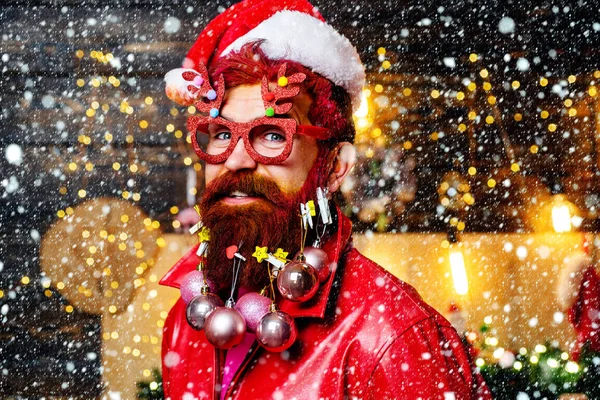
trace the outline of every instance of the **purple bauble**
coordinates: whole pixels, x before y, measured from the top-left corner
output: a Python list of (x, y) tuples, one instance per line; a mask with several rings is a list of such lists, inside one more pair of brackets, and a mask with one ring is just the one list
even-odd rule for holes
[(242, 315), (236, 309), (228, 307), (219, 307), (209, 314), (206, 320), (204, 329), (208, 342), (217, 348), (222, 349), (229, 349), (237, 345), (243, 340), (246, 330), (246, 324)]
[(187, 321), (191, 327), (197, 330), (201, 330), (204, 328), (206, 319), (217, 307), (222, 307), (224, 304), (222, 300), (217, 296), (211, 293), (207, 293), (206, 295), (198, 295), (191, 300), (187, 306), (186, 311), (186, 317)]
[(280, 311), (274, 311), (263, 316), (258, 325), (256, 332), (257, 339), (260, 344), (268, 350), (274, 352), (280, 352), (289, 348), (294, 342), (297, 336), (297, 329), (293, 318), (287, 313)]
[(301, 302), (311, 299), (316, 293), (319, 286), (319, 281), (317, 272), (314, 268), (299, 257), (288, 264), (278, 273), (277, 280), (277, 286), (283, 297), (291, 301)]
[[(201, 289), (204, 284), (204, 276), (202, 271), (198, 270), (194, 270), (187, 274), (183, 280), (180, 286), (181, 297), (186, 304), (187, 304), (195, 297), (201, 294)], [(208, 284), (210, 292), (216, 293), (218, 287), (212, 282), (207, 280), (206, 283)]]
[(250, 292), (240, 297), (235, 306), (235, 307), (245, 319), (247, 328), (248, 331), (254, 333), (260, 320), (265, 314), (269, 312), (269, 308), (272, 300), (256, 292)]
[(328, 279), (331, 272), (329, 258), (326, 252), (322, 249), (318, 247), (309, 246), (304, 249), (304, 255), (307, 263), (313, 267), (317, 272), (319, 279), (320, 283), (324, 283)]

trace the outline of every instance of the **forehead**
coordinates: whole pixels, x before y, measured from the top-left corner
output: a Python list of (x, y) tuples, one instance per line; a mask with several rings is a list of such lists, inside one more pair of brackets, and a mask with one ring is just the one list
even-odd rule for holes
[[(228, 120), (239, 122), (248, 122), (261, 117), (265, 116), (265, 108), (261, 94), (261, 84), (253, 84), (251, 85), (243, 85), (234, 87), (226, 91), (223, 104), (219, 113)], [(308, 112), (310, 107), (311, 101), (309, 96), (301, 91), (298, 95), (291, 99), (293, 106), (287, 116), (295, 119), (300, 123), (308, 123)]]

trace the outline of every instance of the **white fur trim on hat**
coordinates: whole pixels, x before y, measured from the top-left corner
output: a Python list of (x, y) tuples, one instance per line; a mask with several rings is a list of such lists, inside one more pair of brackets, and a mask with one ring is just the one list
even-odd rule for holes
[(223, 51), (221, 56), (240, 49), (245, 43), (258, 40), (266, 40), (260, 48), (272, 59), (288, 59), (299, 63), (320, 74), (346, 90), (352, 99), (353, 109), (359, 108), (360, 96), (365, 80), (365, 72), (356, 48), (351, 44), (349, 40), (338, 32), (331, 26), (305, 13), (294, 11), (285, 10), (276, 13), (236, 40)]
[(577, 298), (586, 268), (590, 266), (592, 262), (591, 258), (586, 254), (582, 252), (578, 252), (565, 259), (565, 263), (559, 276), (557, 290), (557, 298), (561, 304), (565, 309), (571, 307), (573, 303)]

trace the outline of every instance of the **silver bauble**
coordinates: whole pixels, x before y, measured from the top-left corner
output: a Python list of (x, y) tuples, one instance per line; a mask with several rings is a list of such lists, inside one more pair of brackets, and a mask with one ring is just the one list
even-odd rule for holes
[(320, 282), (323, 283), (328, 279), (331, 272), (329, 258), (328, 254), (322, 249), (318, 247), (313, 246), (309, 246), (304, 249), (304, 255), (307, 263), (313, 267), (317, 272)]
[(214, 311), (217, 307), (221, 307), (225, 304), (217, 295), (210, 293), (201, 294), (193, 298), (188, 304), (186, 310), (186, 317), (187, 321), (191, 327), (197, 330), (201, 330), (204, 328), (206, 319), (210, 313)]
[(286, 350), (295, 342), (297, 335), (297, 329), (293, 318), (287, 313), (280, 311), (273, 311), (264, 315), (257, 326), (256, 334), (258, 342), (269, 351), (276, 352), (280, 352)]
[(303, 259), (301, 254), (296, 259), (288, 264), (278, 273), (277, 280), (277, 286), (282, 296), (291, 301), (300, 302), (307, 301), (315, 295), (319, 286), (319, 281), (317, 271)]
[(229, 349), (237, 345), (243, 340), (246, 330), (246, 324), (244, 318), (236, 309), (229, 307), (219, 307), (209, 314), (206, 320), (204, 328), (208, 342), (217, 348), (222, 349)]

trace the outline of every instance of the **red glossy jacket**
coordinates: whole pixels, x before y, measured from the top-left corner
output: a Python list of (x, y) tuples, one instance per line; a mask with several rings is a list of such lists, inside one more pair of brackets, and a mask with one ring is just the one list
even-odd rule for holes
[[(348, 245), (352, 223), (338, 211), (339, 229), (323, 247), (332, 260), (336, 260), (336, 269), (314, 298), (306, 303), (280, 302), (279, 307), (294, 317), (298, 327), (298, 340), (289, 350), (281, 353), (271, 353), (254, 344), (227, 389), (225, 398), (238, 399), (442, 399), (492, 399), (479, 373), (475, 372), (456, 330), (437, 312), (423, 301), (413, 288), (395, 277)], [(193, 330), (185, 320), (185, 305), (180, 298), (167, 317), (163, 333), (163, 380), (165, 397), (173, 400), (186, 399), (219, 399), (226, 351), (217, 350), (206, 341), (204, 332)], [(197, 267), (198, 260), (194, 248), (161, 279), (161, 284), (177, 287), (188, 272)]]

